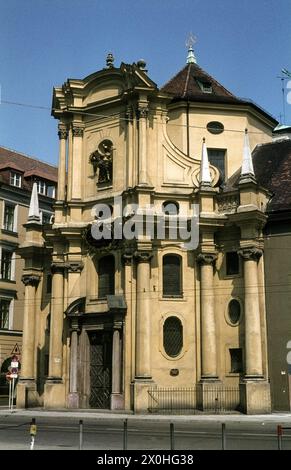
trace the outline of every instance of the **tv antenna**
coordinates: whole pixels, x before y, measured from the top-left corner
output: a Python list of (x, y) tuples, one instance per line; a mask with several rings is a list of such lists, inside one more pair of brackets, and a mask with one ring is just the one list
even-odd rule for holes
[[(282, 68), (281, 71), (282, 75), (283, 74), (285, 75), (277, 76), (281, 81), (282, 88), (282, 100), (283, 118), (283, 122), (281, 122), (281, 124), (285, 124), (286, 119), (285, 106), (285, 80), (287, 80), (291, 79), (291, 72), (284, 68)], [(282, 116), (281, 113), (280, 116)]]

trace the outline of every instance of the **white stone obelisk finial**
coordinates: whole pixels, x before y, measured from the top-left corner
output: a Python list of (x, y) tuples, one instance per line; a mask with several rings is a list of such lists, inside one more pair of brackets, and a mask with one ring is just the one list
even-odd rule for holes
[(248, 130), (246, 128), (245, 131), (244, 137), (243, 154), (243, 158), (241, 172), (240, 181), (248, 179), (254, 180), (255, 176), (252, 158), (249, 140)]
[(41, 221), (40, 213), (39, 209), (39, 205), (37, 188), (37, 184), (38, 183), (34, 182), (32, 191), (29, 209), (28, 218), (28, 222), (36, 222), (40, 223)]
[(200, 187), (211, 187), (211, 180), (210, 169), (209, 165), (208, 154), (206, 145), (205, 138), (203, 138), (202, 150), (202, 154), (200, 172)]

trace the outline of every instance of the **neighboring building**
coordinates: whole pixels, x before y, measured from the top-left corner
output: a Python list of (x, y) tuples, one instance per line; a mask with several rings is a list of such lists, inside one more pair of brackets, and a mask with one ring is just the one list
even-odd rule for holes
[[(68, 80), (62, 87), (54, 89), (52, 115), (59, 120), (60, 149), (57, 198), (54, 223), (50, 231), (42, 231), (35, 200), (31, 202), (31, 213), (35, 216), (27, 222), (27, 237), (18, 249), (25, 262), (26, 302), (36, 309), (25, 309), (25, 325), (38, 324), (34, 331), (24, 328), (22, 375), (17, 394), (19, 407), (41, 405), (47, 408), (80, 407), (123, 409), (143, 412), (152, 408), (158, 411), (171, 403), (178, 408), (191, 399), (188, 407), (210, 410), (239, 408), (248, 413), (265, 413), (271, 410), (264, 286), (264, 245), (263, 230), (267, 220), (266, 207), (272, 194), (257, 184), (250, 151), (258, 145), (271, 142), (273, 129), (278, 124), (270, 115), (253, 103), (237, 98), (199, 67), (190, 48), (186, 66), (160, 90), (148, 75), (143, 61), (114, 68), (112, 55), (108, 55), (106, 68), (81, 80)], [(110, 234), (112, 220), (137, 226), (149, 203), (154, 207), (155, 235), (150, 237), (143, 231), (137, 239), (96, 240), (98, 230), (106, 228)], [(189, 228), (197, 209), (193, 204), (199, 204), (199, 245), (186, 250), (180, 237), (169, 238), (175, 221), (184, 215), (184, 229)], [(52, 302), (50, 307), (44, 302), (42, 266), (39, 255), (47, 248), (52, 255)], [(98, 203), (108, 204), (107, 222), (102, 222), (94, 207)], [(126, 211), (121, 221), (113, 199), (120, 196)], [(239, 184), (234, 188), (231, 178), (239, 170)], [(183, 387), (193, 388), (191, 394), (178, 395)], [(160, 236), (161, 223), (166, 223), (166, 233)], [(137, 204), (140, 210), (136, 214), (133, 204)], [(44, 364), (48, 355), (48, 371)]]
[(287, 344), (291, 339), (291, 211), (291, 139), (258, 146), (254, 154), (254, 165), (257, 178), (261, 185), (269, 189), (273, 195), (267, 207), (268, 221), (264, 230), (265, 236), (265, 276), (266, 308), (268, 332), (269, 363), (272, 400), (272, 406), (275, 411), (291, 411), (291, 361), (287, 362), (287, 354), (291, 348), (291, 342), (287, 349)]
[(25, 241), (25, 229), (23, 225), (27, 220), (32, 187), (33, 182), (37, 182), (38, 187), (42, 221), (43, 224), (49, 224), (52, 216), (57, 180), (57, 168), (7, 148), (0, 147), (0, 263), (1, 267), (0, 278), (0, 364), (1, 370), (0, 393), (6, 391), (5, 373), (10, 365), (12, 352), (17, 351), (21, 353), (24, 304), (24, 286), (21, 281), (24, 262), (17, 253), (18, 246)]

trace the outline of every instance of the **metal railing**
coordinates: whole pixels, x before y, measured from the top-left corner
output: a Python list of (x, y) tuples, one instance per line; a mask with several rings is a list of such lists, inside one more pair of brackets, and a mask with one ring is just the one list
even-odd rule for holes
[(224, 413), (238, 411), (240, 403), (240, 396), (239, 387), (228, 387), (216, 386), (210, 387), (208, 386), (204, 388), (200, 384), (190, 388), (150, 388), (148, 391), (148, 412), (153, 413), (178, 414), (188, 413), (194, 414), (200, 411), (211, 413)]

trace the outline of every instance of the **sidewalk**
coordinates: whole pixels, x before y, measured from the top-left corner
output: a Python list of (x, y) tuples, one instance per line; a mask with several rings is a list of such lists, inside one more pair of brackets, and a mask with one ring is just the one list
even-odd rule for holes
[(192, 415), (180, 415), (134, 414), (131, 412), (103, 410), (98, 411), (94, 410), (72, 410), (68, 409), (53, 411), (44, 410), (43, 408), (23, 409), (15, 409), (11, 412), (8, 408), (0, 408), (0, 416), (5, 416), (10, 415), (20, 417), (40, 418), (45, 417), (81, 419), (114, 420), (122, 420), (127, 419), (131, 421), (160, 421), (177, 422), (181, 421), (186, 422), (212, 422), (221, 423), (225, 422), (244, 423), (268, 423), (291, 424), (291, 413), (276, 413), (264, 415), (225, 414), (215, 415), (200, 414)]

